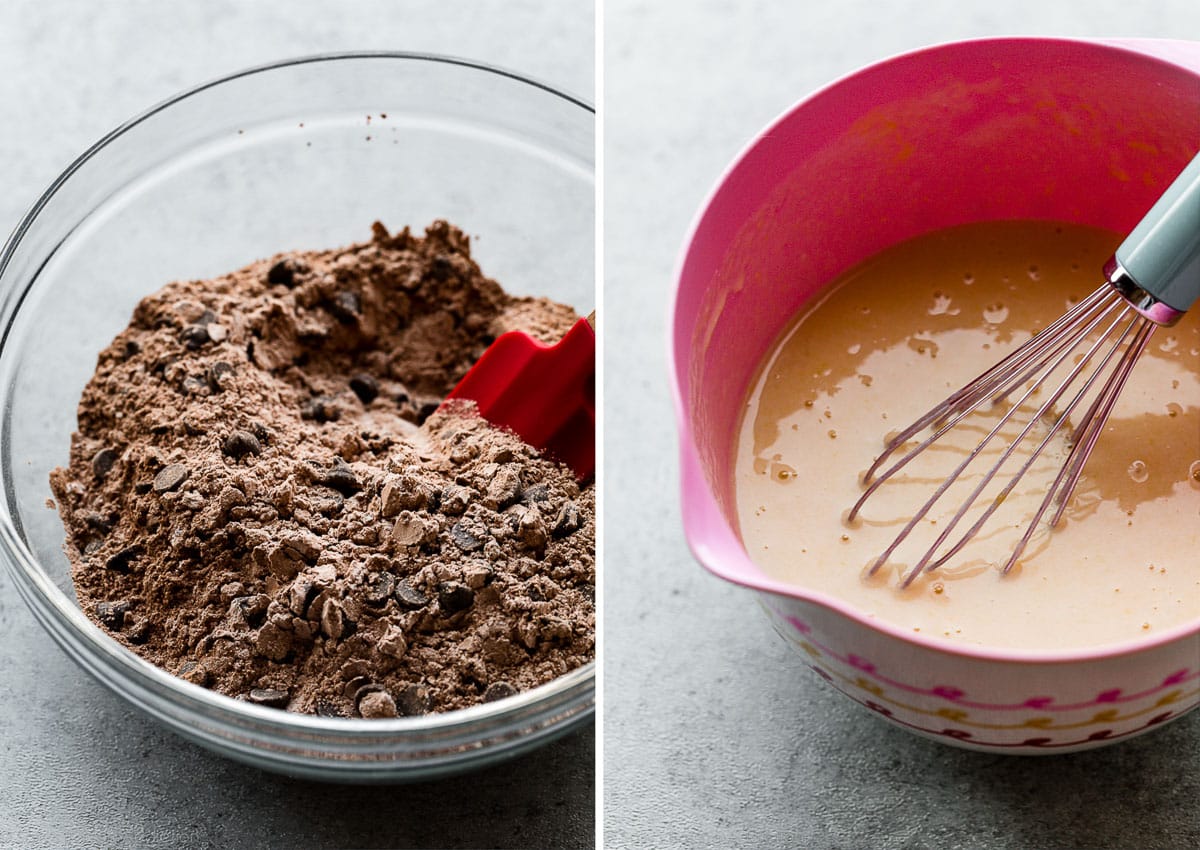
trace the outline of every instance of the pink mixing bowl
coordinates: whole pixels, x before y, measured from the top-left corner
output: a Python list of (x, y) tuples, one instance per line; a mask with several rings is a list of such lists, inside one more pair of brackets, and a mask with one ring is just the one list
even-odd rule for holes
[(736, 532), (732, 468), (734, 436), (748, 385), (765, 351), (796, 312), (835, 276), (886, 247), (929, 231), (971, 222), (1004, 219), (1052, 219), (1128, 232), (1200, 147), (1200, 43), (1165, 41), (1090, 42), (1019, 38), (952, 43), (906, 54), (856, 72), (803, 100), (760, 134), (727, 170), (695, 221), (679, 262), (672, 331), (672, 375), (681, 448), (682, 506), (686, 534), (696, 558), (715, 575), (756, 590), (777, 631), (800, 651), (800, 660), (842, 693), (904, 729), (962, 747), (1008, 753), (1066, 752), (1100, 746), (1141, 734), (1184, 714), (1200, 703), (1200, 621), (1124, 644), (1088, 651), (1017, 652), (965, 647), (868, 621), (858, 609), (836, 598), (772, 580), (751, 562)]

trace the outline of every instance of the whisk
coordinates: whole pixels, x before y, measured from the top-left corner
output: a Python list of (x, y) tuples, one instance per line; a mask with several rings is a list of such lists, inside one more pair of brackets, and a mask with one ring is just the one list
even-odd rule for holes
[[(1021, 428), (962, 503), (931, 546), (903, 577), (900, 586), (907, 587), (923, 572), (933, 571), (953, 557), (980, 531), (1059, 432), (1067, 433), (1068, 455), (1001, 571), (1006, 575), (1019, 560), (1049, 508), (1057, 504), (1048, 527), (1056, 527), (1118, 397), (1156, 327), (1174, 325), (1200, 296), (1200, 155), (1194, 157), (1104, 265), (1105, 282), (1056, 321), (891, 438), (862, 479), (866, 489), (846, 517), (853, 522), (868, 499), (908, 463), (984, 407), (1002, 405), (1016, 398), (998, 422), (937, 488), (867, 571), (876, 573), (944, 495), (1005, 428)], [(1024, 441), (1037, 444), (990, 502), (982, 496), (1012, 456)], [(951, 537), (975, 504), (983, 510), (971, 526), (950, 543)], [(1040, 400), (1036, 411), (1023, 426), (1013, 416), (1032, 399)], [(927, 427), (933, 432), (896, 460), (891, 459)], [(1071, 416), (1087, 399), (1082, 415), (1072, 427)], [(1041, 400), (1044, 388), (1055, 387)]]

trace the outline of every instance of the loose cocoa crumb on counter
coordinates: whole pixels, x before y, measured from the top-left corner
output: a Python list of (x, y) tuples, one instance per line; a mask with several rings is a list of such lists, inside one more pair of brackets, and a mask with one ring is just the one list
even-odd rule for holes
[(51, 473), (79, 602), (88, 616), (136, 653), (187, 681), (260, 705), (331, 716), (393, 717), (453, 709), (499, 699), (550, 681), (594, 657), (595, 492), (576, 483), (571, 471), (479, 418), (470, 402), (439, 407), (445, 395), (499, 334), (517, 328), (549, 342), (565, 334), (577, 317), (570, 308), (546, 300), (511, 297), (479, 271), (463, 232), (439, 220), (422, 237), (374, 225), (371, 241), (330, 251), (280, 255), (213, 280), (174, 282), (137, 305), (130, 325), (99, 356), (95, 374), (83, 393), (68, 466)]

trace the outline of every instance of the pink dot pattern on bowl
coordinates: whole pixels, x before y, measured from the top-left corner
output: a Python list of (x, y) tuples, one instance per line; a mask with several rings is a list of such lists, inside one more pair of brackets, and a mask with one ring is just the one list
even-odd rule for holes
[[(825, 656), (868, 675), (887, 686), (909, 693), (939, 698), (965, 707), (991, 711), (1026, 711), (1030, 708), (1054, 712), (1071, 712), (1096, 706), (1139, 701), (1175, 686), (1200, 681), (1200, 668), (1183, 668), (1167, 676), (1159, 686), (1128, 694), (1117, 688), (1103, 690), (1093, 699), (1085, 702), (1056, 704), (1054, 698), (1049, 696), (1032, 696), (1018, 703), (994, 703), (971, 701), (963, 689), (948, 685), (937, 685), (930, 688), (917, 687), (880, 674), (873, 663), (859, 655), (851, 653), (843, 656), (812, 638), (812, 627), (795, 616), (776, 611), (777, 615), (785, 620), (806, 639), (800, 645), (810, 656)], [(1166, 701), (1173, 702), (1181, 696), (1191, 696), (1193, 691), (1177, 693)]]

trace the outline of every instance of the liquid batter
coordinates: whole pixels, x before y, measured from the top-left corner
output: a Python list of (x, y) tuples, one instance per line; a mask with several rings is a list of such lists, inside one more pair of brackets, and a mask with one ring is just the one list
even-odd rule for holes
[(873, 495), (854, 524), (843, 518), (864, 490), (859, 478), (883, 448), (885, 434), (901, 429), (1064, 312), (1102, 282), (1100, 268), (1122, 239), (1106, 231), (1047, 222), (991, 222), (939, 231), (891, 248), (849, 272), (791, 324), (765, 357), (746, 404), (736, 447), (736, 495), (741, 536), (752, 559), (774, 578), (849, 601), (866, 615), (924, 635), (997, 648), (1056, 650), (1117, 644), (1200, 618), (1200, 310), (1194, 310), (1174, 327), (1157, 329), (1125, 388), (1056, 530), (1039, 530), (1011, 573), (1000, 570), (1066, 455), (1065, 441), (1056, 439), (978, 537), (949, 562), (901, 590), (900, 581), (949, 520), (960, 499), (939, 503), (888, 563), (871, 577), (865, 572), (950, 470), (995, 421), (956, 434)]

